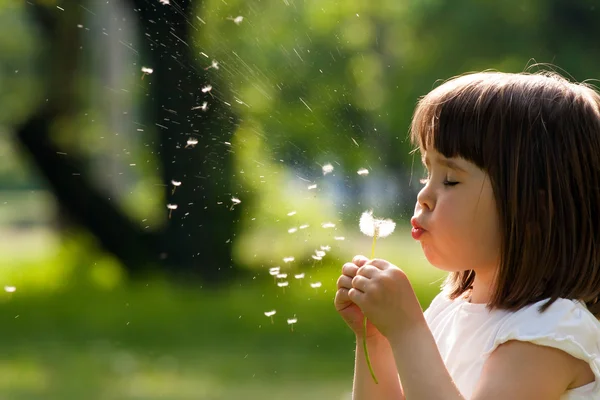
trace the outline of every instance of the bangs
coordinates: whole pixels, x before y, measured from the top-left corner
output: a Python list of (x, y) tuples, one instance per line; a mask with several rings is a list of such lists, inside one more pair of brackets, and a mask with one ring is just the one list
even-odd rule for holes
[(414, 113), (410, 131), (411, 142), (422, 152), (432, 148), (446, 157), (461, 157), (483, 169), (487, 170), (486, 160), (488, 161), (501, 140), (499, 133), (502, 129), (504, 116), (512, 107), (516, 106), (514, 93), (511, 93), (510, 76), (500, 73), (482, 73), (458, 77), (441, 85), (419, 101)]

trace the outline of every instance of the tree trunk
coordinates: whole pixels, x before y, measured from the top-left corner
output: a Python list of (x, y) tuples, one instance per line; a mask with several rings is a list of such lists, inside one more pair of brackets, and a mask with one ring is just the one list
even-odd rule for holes
[[(235, 276), (236, 269), (232, 260), (232, 242), (234, 238), (234, 224), (238, 219), (239, 207), (232, 207), (231, 183), (233, 154), (228, 144), (235, 129), (235, 122), (230, 107), (224, 103), (227, 93), (219, 89), (218, 70), (214, 68), (204, 69), (211, 65), (212, 60), (200, 55), (201, 50), (194, 48), (194, 37), (199, 22), (195, 17), (194, 11), (200, 9), (199, 1), (181, 0), (165, 6), (157, 1), (134, 0), (135, 7), (141, 26), (141, 42), (147, 45), (144, 58), (145, 66), (153, 69), (153, 73), (144, 78), (149, 80), (152, 119), (159, 131), (163, 182), (168, 184), (166, 196), (169, 204), (177, 205), (177, 209), (171, 211), (171, 216), (163, 238), (161, 250), (165, 253), (167, 265), (175, 275), (185, 278), (198, 277), (211, 282), (224, 281)], [(182, 182), (172, 195), (172, 180)], [(197, 144), (188, 144), (189, 139), (197, 140)], [(205, 101), (207, 105), (206, 111), (201, 108)], [(165, 205), (165, 213), (170, 212)]]

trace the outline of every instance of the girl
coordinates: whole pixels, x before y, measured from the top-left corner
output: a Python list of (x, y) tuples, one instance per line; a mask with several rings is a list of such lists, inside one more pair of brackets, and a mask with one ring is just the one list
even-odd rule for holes
[[(449, 273), (442, 290), (423, 313), (405, 273), (386, 261), (358, 256), (343, 266), (335, 299), (336, 308), (357, 336), (353, 399), (453, 400), (458, 399), (489, 400), (561, 400), (600, 399), (600, 250), (600, 96), (584, 84), (574, 84), (554, 74), (477, 73), (453, 79), (429, 93), (418, 103), (410, 130), (413, 143), (419, 147), (428, 176), (417, 198), (411, 233), (432, 265)], [(372, 380), (360, 341), (365, 334), (369, 353), (379, 384)], [(363, 315), (370, 320), (364, 332)]]

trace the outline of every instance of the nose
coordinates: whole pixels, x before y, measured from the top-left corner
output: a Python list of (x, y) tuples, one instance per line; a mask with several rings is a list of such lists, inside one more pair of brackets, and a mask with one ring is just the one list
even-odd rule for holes
[(428, 182), (419, 192), (417, 196), (417, 202), (415, 208), (415, 210), (421, 209), (427, 211), (433, 211), (435, 204), (433, 192)]

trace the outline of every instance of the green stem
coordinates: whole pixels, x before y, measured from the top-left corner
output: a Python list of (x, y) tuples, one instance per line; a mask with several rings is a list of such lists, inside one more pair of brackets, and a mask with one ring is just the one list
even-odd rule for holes
[[(366, 339), (367, 337), (367, 317), (364, 317), (364, 323), (363, 321), (364, 328), (363, 341), (363, 345), (366, 361), (370, 372), (375, 384), (378, 384), (378, 381), (375, 375), (370, 359), (368, 352)], [(374, 259), (375, 247), (377, 236), (376, 232), (373, 237), (373, 240), (371, 256), (371, 260)]]
[(367, 325), (367, 319), (365, 316), (364, 321), (364, 332), (365, 332), (363, 336), (363, 346), (365, 354), (367, 364), (372, 377), (376, 385), (377, 383), (378, 385), (378, 381), (376, 377), (368, 354), (366, 337)]

